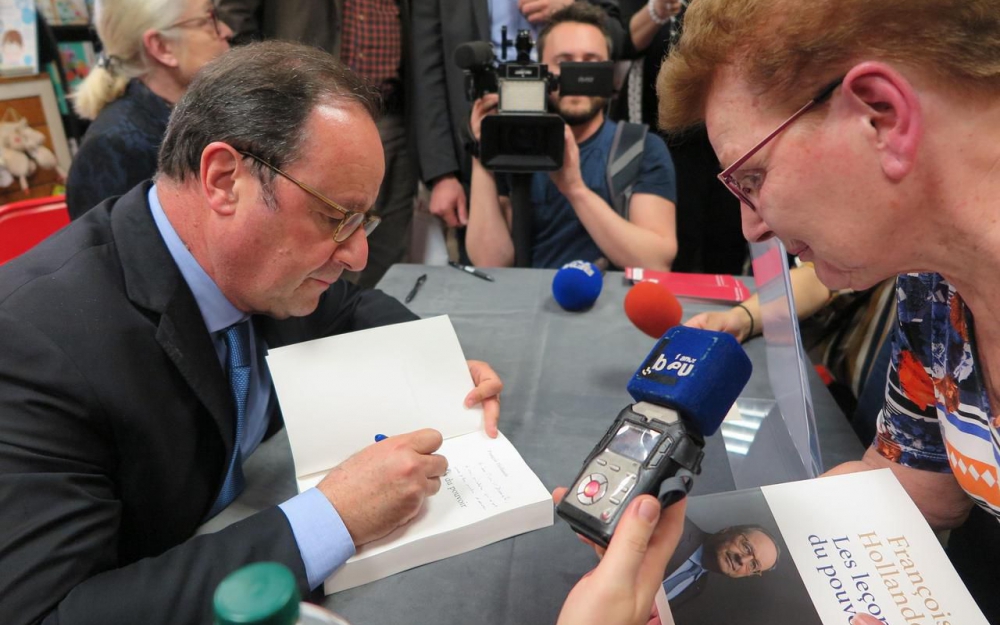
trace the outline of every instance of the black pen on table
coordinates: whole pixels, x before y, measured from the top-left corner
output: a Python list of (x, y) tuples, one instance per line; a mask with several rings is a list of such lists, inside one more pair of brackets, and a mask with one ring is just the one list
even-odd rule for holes
[(468, 273), (481, 279), (489, 281), (494, 281), (493, 277), (470, 266), (457, 263), (449, 260), (448, 264), (455, 268)]
[(417, 279), (414, 285), (410, 291), (405, 298), (404, 303), (410, 303), (414, 299), (422, 285), (423, 285), (427, 278), (427, 274), (421, 274)]

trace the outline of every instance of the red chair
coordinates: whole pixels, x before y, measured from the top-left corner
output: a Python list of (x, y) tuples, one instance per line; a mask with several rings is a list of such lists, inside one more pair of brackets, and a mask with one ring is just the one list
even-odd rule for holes
[(64, 195), (59, 195), (16, 202), (0, 206), (0, 265), (24, 253), (70, 222)]

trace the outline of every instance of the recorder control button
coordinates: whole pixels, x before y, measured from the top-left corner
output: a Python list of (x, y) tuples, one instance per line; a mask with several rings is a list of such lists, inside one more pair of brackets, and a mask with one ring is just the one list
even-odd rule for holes
[(593, 473), (580, 482), (577, 492), (577, 497), (580, 502), (585, 505), (590, 505), (598, 501), (605, 495), (607, 488), (607, 479), (603, 474), (597, 473)]
[(609, 468), (612, 471), (616, 472), (620, 471), (620, 466), (614, 465), (610, 465)]
[(598, 465), (602, 466), (606, 466), (607, 465), (607, 461), (603, 459), (599, 458), (595, 461)]
[(615, 510), (609, 509), (601, 512), (600, 518), (604, 523), (608, 523), (613, 515)]

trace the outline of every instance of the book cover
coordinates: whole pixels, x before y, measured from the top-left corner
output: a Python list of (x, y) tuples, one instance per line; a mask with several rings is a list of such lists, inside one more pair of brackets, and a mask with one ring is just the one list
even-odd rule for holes
[(37, 6), (50, 24), (54, 26), (71, 25), (86, 25), (90, 23), (94, 4), (94, 0), (37, 0)]
[(711, 301), (736, 303), (741, 302), (750, 297), (749, 289), (739, 280), (732, 276), (717, 274), (694, 274), (667, 272), (632, 267), (625, 268), (626, 279), (634, 283), (644, 281), (655, 282), (663, 285), (678, 297), (686, 297)]
[(0, 0), (0, 74), (7, 76), (14, 76), (35, 74), (39, 73), (37, 34), (37, 14), (33, 0)]
[(85, 79), (96, 62), (96, 58), (93, 43), (88, 41), (63, 41), (58, 43), (59, 50), (70, 94), (75, 93), (80, 83)]
[(691, 498), (681, 540), (668, 566), (656, 603), (662, 624), (707, 625), (737, 621), (744, 625), (768, 625), (793, 622), (799, 625), (844, 625), (855, 615), (866, 614), (887, 625), (988, 625), (959, 578), (936, 537), (890, 470), (886, 469)]
[(482, 407), (464, 408), (464, 398), (474, 386), (460, 344), (447, 315), (350, 333), (270, 350), (267, 359), (285, 422), (300, 492), (318, 484), (330, 469), (374, 441), (377, 434), (391, 436), (429, 427), (440, 431), (445, 441), (439, 451), (450, 463), (439, 493), (427, 499), (417, 518), (384, 538), (360, 547), (355, 555), (323, 585), (327, 594), (361, 585), (427, 563), (456, 555), (519, 534), (553, 524), (553, 506), (549, 492), (503, 434), (492, 440), (483, 431)]

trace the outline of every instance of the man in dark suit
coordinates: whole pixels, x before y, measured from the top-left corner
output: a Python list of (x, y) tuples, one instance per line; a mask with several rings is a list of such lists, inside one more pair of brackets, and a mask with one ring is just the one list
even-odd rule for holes
[[(385, 535), (415, 517), (427, 496), (437, 491), (447, 462), (435, 454), (441, 434), (429, 429), (396, 436), (366, 448), (333, 470), (319, 486), (214, 534), (192, 537), (197, 527), (231, 502), (243, 486), (242, 462), (282, 421), (263, 356), (269, 347), (416, 318), (399, 303), (377, 291), (364, 291), (338, 280), (343, 271), (365, 268), (366, 235), (378, 222), (370, 215), (384, 171), (372, 100), (358, 79), (324, 52), (292, 43), (267, 43), (239, 48), (206, 67), (174, 110), (161, 150), (156, 185), (143, 184), (116, 201), (103, 203), (30, 252), (0, 269), (0, 623), (205, 623), (211, 620), (211, 596), (221, 578), (249, 561), (278, 560), (294, 571), (303, 594), (316, 587), (360, 546)], [(489, 431), (495, 433), (500, 382), (486, 364), (472, 362), (473, 400), (483, 400)]]
[[(471, 160), (465, 149), (471, 104), (466, 98), (464, 74), (453, 61), (454, 50), (461, 44), (472, 41), (496, 41), (500, 26), (510, 26), (509, 38), (513, 40), (517, 28), (525, 22), (537, 31), (555, 11), (568, 5), (571, 0), (422, 0), (413, 4), (413, 74), (417, 88), (414, 94), (416, 140), (421, 177), (431, 190), (430, 211), (451, 226), (465, 225), (467, 221), (466, 195), (463, 185), (467, 186), (471, 176)], [(620, 49), (624, 36), (624, 27), (620, 21), (617, 0), (590, 0), (609, 15), (608, 25), (615, 49)], [(511, 48), (508, 59), (513, 60)], [(500, 58), (500, 49), (494, 52)]]
[(369, 264), (360, 274), (348, 273), (348, 277), (364, 287), (373, 287), (393, 263), (406, 262), (418, 179), (411, 124), (413, 85), (410, 63), (410, 0), (219, 0), (218, 5), (221, 16), (234, 30), (237, 42), (260, 38), (296, 41), (326, 50), (360, 76), (381, 94), (382, 114), (378, 122), (386, 164), (386, 174), (374, 211), (382, 220), (379, 230), (369, 238)]
[(706, 533), (693, 522), (685, 518), (684, 531), (666, 569), (668, 573), (662, 584), (670, 605), (675, 608), (700, 594), (708, 582), (709, 573), (721, 574), (733, 578), (759, 576), (775, 567), (780, 556), (780, 549), (772, 536), (763, 527), (752, 525), (733, 526), (712, 534)]

